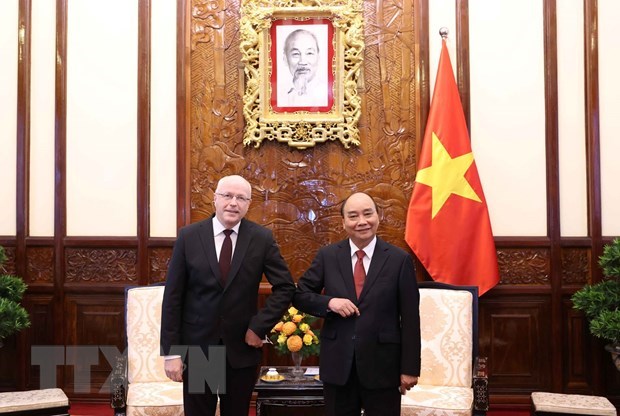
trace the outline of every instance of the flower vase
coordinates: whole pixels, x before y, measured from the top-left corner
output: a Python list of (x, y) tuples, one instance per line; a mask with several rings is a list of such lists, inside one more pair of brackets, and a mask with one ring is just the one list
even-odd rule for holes
[(300, 378), (303, 374), (303, 370), (301, 366), (302, 358), (302, 354), (299, 352), (291, 352), (291, 357), (293, 362), (293, 366), (292, 373), (295, 378)]

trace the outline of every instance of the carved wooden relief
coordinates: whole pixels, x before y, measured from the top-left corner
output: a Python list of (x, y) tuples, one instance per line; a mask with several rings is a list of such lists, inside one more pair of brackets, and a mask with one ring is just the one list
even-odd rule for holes
[(193, 0), (191, 29), (190, 176), (191, 206), (191, 223), (212, 215), (213, 190), (219, 177), (231, 174), (241, 174), (253, 185), (253, 198), (248, 217), (272, 229), (294, 276), (299, 276), (309, 265), (319, 247), (344, 238), (339, 208), (341, 201), (354, 191), (365, 191), (376, 197), (381, 213), (380, 236), (404, 249), (404, 219), (414, 179), (416, 140), (419, 136), (417, 115), (419, 87), (416, 83), (416, 45), (413, 27), (414, 17), (413, 2), (409, 0), (399, 3), (363, 1), (364, 35), (366, 46), (359, 91), (362, 102), (362, 111), (359, 124), (361, 146), (346, 150), (339, 143), (329, 142), (307, 150), (297, 150), (271, 142), (264, 142), (259, 149), (243, 147), (243, 68), (240, 64), (239, 39), (239, 1), (213, 2)]
[(161, 282), (165, 281), (167, 271), (169, 262), (172, 254), (172, 248), (154, 248), (149, 251), (149, 283)]
[(591, 277), (589, 265), (591, 260), (590, 258), (591, 250), (584, 248), (563, 248), (561, 252), (562, 266), (562, 278), (565, 283), (578, 284), (582, 284), (591, 283)]
[(136, 282), (137, 278), (137, 258), (135, 249), (100, 249), (78, 248), (68, 248), (65, 253), (66, 259), (66, 282)]
[(541, 285), (550, 283), (550, 259), (548, 249), (502, 249), (497, 251), (500, 274), (500, 284), (523, 285), (527, 284), (532, 285)]
[(25, 279), (27, 283), (53, 283), (54, 263), (54, 249), (51, 247), (29, 247), (26, 254), (27, 260), (27, 270)]

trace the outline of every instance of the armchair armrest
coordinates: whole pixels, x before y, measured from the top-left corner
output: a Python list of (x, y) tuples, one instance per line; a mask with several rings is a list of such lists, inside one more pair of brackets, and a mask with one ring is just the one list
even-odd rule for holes
[(476, 414), (483, 414), (489, 410), (488, 374), (487, 357), (475, 357), (473, 376), (474, 412)]
[(126, 354), (116, 355), (116, 361), (110, 378), (111, 398), (110, 404), (114, 411), (114, 416), (125, 416), (126, 412), (126, 399), (127, 377), (127, 358)]

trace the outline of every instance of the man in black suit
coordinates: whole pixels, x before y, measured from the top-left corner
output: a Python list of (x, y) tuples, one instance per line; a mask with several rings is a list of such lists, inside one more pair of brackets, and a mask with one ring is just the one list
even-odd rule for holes
[[(196, 393), (188, 381), (188, 372), (192, 371), (192, 356), (190, 348), (185, 370), (183, 361), (170, 350), (175, 346), (199, 346), (208, 357), (209, 346), (224, 345), (226, 353), (226, 368), (225, 395), (219, 386), (220, 409), (222, 416), (247, 416), (261, 355), (262, 340), (289, 307), (295, 290), (293, 279), (270, 230), (243, 218), (248, 210), (251, 198), (251, 185), (241, 176), (234, 175), (221, 178), (214, 194), (215, 216), (208, 219), (182, 228), (175, 244), (168, 271), (162, 309), (161, 346), (166, 359), (165, 366), (166, 375), (173, 381), (183, 381), (185, 416), (197, 416), (214, 415), (219, 391), (212, 391), (207, 384), (205, 393)], [(261, 310), (257, 306), (259, 286), (264, 273), (272, 287), (272, 293)], [(194, 361), (194, 369), (199, 362)]]
[(321, 334), (320, 377), (323, 382), (327, 415), (359, 415), (363, 407), (367, 416), (387, 416), (400, 414), (401, 395), (414, 386), (420, 373), (420, 339), (419, 296), (412, 257), (401, 249), (389, 244), (376, 236), (379, 220), (376, 203), (366, 193), (355, 193), (345, 200), (341, 207), (344, 228), (350, 238), (320, 249), (310, 267), (299, 281), (293, 304), (302, 311), (325, 318)]

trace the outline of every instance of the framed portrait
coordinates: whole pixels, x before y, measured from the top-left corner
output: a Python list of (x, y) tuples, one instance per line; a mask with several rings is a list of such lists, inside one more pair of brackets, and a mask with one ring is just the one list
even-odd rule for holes
[(271, 108), (274, 113), (286, 113), (301, 111), (327, 113), (334, 107), (334, 30), (330, 19), (311, 19), (300, 21), (293, 19), (275, 19), (272, 24), (270, 34), (272, 45), (270, 53), (271, 71), (270, 83), (271, 91)]
[(243, 108), (245, 122), (244, 145), (259, 147), (264, 140), (274, 140), (299, 149), (304, 149), (329, 140), (339, 141), (347, 148), (360, 143), (357, 125), (361, 111), (361, 101), (357, 90), (364, 48), (361, 9), (361, 0), (335, 0), (328, 6), (306, 6), (290, 0), (263, 1), (243, 0), (241, 10), (241, 39), (240, 46), (245, 77)]

